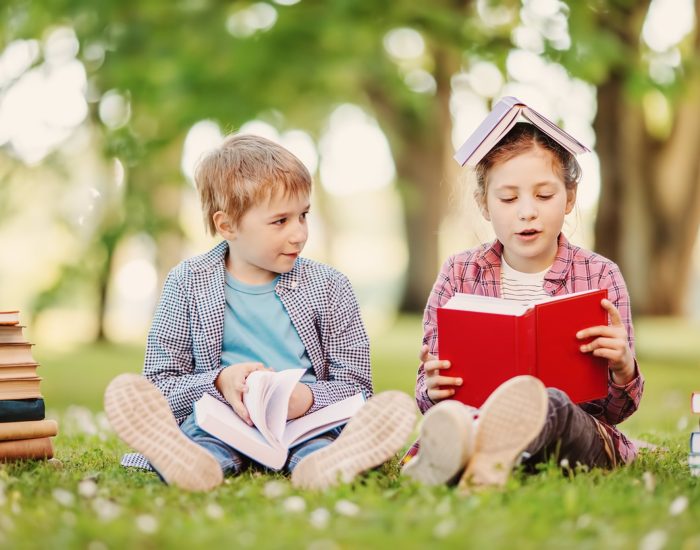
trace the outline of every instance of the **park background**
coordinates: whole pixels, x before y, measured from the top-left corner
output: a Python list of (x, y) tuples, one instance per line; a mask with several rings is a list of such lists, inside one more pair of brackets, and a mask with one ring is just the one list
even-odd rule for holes
[[(0, 470), (0, 540), (19, 546), (58, 544), (77, 547), (184, 545), (189, 541), (235, 540), (239, 545), (341, 547), (396, 541), (415, 546), (431, 543), (505, 546), (519, 532), (525, 546), (556, 546), (556, 542), (617, 547), (700, 547), (700, 489), (685, 467), (688, 433), (698, 426), (689, 409), (689, 394), (700, 387), (700, 33), (696, 27), (700, 4), (691, 0), (463, 1), (282, 0), (253, 2), (125, 0), (5, 0), (0, 13), (0, 309), (19, 309), (39, 361), (49, 416), (59, 419), (62, 432), (55, 444), (63, 469), (23, 464)], [(233, 481), (237, 496), (184, 497), (146, 476), (126, 476), (115, 464), (124, 447), (114, 440), (101, 412), (103, 388), (116, 373), (140, 371), (146, 334), (164, 276), (179, 260), (205, 251), (217, 242), (206, 235), (191, 176), (197, 159), (230, 132), (252, 132), (277, 140), (301, 157), (315, 179), (306, 256), (335, 265), (353, 281), (371, 338), (376, 388), (412, 391), (421, 337), (420, 315), (442, 261), (450, 254), (494, 237), (472, 200), (474, 182), (451, 156), (499, 97), (512, 94), (555, 121), (594, 150), (580, 158), (584, 173), (576, 208), (563, 229), (569, 239), (618, 262), (630, 289), (637, 332), (637, 353), (648, 383), (642, 407), (622, 428), (670, 449), (663, 457), (648, 456), (625, 472), (562, 477), (555, 464), (534, 480), (517, 478), (511, 491), (466, 499), (446, 490), (401, 489), (394, 467), (354, 491), (347, 488), (318, 500), (295, 494), (283, 480), (254, 477)], [(258, 506), (260, 515), (273, 508), (281, 527), (273, 538), (253, 511)], [(185, 520), (187, 508), (197, 508), (203, 515)], [(421, 512), (422, 500), (435, 516)], [(235, 509), (238, 522), (225, 522)]]

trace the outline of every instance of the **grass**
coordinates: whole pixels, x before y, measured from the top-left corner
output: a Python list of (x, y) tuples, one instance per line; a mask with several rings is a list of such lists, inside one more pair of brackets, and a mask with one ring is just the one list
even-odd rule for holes
[[(118, 458), (126, 449), (108, 429), (100, 412), (102, 390), (117, 372), (140, 370), (143, 349), (96, 345), (62, 356), (36, 354), (42, 362), (43, 389), (51, 416), (59, 418), (62, 433), (55, 441), (62, 468), (43, 462), (0, 466), (0, 548), (173, 548), (218, 545), (237, 547), (288, 548), (424, 547), (432, 545), (474, 548), (563, 548), (700, 548), (700, 478), (691, 477), (685, 464), (688, 434), (698, 424), (688, 411), (689, 392), (700, 388), (700, 343), (685, 329), (651, 320), (638, 326), (639, 353), (647, 384), (641, 408), (623, 427), (628, 434), (665, 445), (670, 450), (663, 454), (643, 454), (634, 465), (614, 472), (564, 472), (552, 462), (532, 477), (516, 472), (505, 489), (465, 497), (446, 487), (424, 488), (399, 477), (396, 461), (353, 483), (319, 495), (294, 490), (283, 476), (250, 472), (207, 494), (188, 494), (160, 483), (152, 474), (126, 471), (118, 466)], [(396, 388), (412, 391), (421, 326), (416, 318), (403, 318), (390, 333), (372, 339), (376, 389)], [(664, 354), (665, 348), (684, 351)], [(683, 346), (672, 345), (683, 338)]]

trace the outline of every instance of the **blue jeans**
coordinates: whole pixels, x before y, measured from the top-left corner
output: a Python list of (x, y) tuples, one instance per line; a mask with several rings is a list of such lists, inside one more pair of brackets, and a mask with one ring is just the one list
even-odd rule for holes
[[(225, 443), (201, 429), (195, 422), (193, 412), (183, 423), (180, 428), (187, 437), (213, 455), (221, 466), (224, 475), (238, 475), (250, 466), (265, 468)], [(290, 448), (287, 461), (282, 470), (287, 473), (291, 472), (301, 460), (312, 453), (325, 447), (334, 441), (342, 431), (342, 427), (338, 427)]]

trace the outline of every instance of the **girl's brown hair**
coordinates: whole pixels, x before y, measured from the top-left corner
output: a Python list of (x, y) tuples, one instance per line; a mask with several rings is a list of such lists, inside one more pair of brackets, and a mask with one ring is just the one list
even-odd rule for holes
[(556, 141), (530, 123), (518, 122), (487, 154), (477, 165), (475, 169), (477, 184), (477, 188), (474, 193), (475, 199), (480, 206), (485, 205), (488, 181), (488, 175), (493, 167), (509, 160), (525, 152), (538, 147), (550, 153), (554, 169), (564, 182), (566, 190), (575, 190), (581, 177), (581, 169), (574, 155), (567, 150)]
[(298, 158), (282, 146), (265, 138), (252, 135), (234, 135), (229, 137), (216, 149), (205, 156), (198, 164), (195, 171), (195, 183), (199, 194), (205, 222), (211, 235), (216, 235), (216, 228), (212, 216), (219, 210), (225, 212), (234, 224), (238, 223), (247, 210), (260, 201), (270, 197), (274, 191), (280, 190), (287, 194), (297, 196), (310, 194), (312, 182), (309, 172)]

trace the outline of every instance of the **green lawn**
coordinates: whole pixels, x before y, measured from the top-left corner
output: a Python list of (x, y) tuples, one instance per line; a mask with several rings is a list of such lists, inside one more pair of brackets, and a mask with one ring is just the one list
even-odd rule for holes
[[(700, 388), (700, 342), (697, 327), (653, 320), (638, 323), (639, 357), (647, 382), (642, 408), (622, 427), (628, 434), (668, 446), (669, 451), (662, 455), (644, 454), (636, 464), (612, 473), (594, 472), (565, 475), (552, 463), (535, 476), (515, 475), (504, 490), (463, 497), (450, 488), (424, 488), (400, 479), (395, 461), (353, 484), (320, 495), (293, 490), (284, 477), (249, 473), (208, 494), (187, 494), (162, 484), (153, 475), (126, 471), (118, 467), (118, 458), (126, 448), (111, 434), (100, 411), (102, 391), (117, 372), (140, 371), (143, 349), (96, 345), (67, 355), (56, 355), (37, 349), (44, 379), (42, 386), (51, 416), (58, 417), (62, 434), (54, 440), (62, 468), (46, 463), (0, 466), (0, 548), (137, 548), (229, 546), (275, 548), (292, 547), (313, 548), (405, 547), (542, 548), (700, 548), (700, 478), (691, 478), (685, 465), (689, 432), (699, 425), (689, 412), (689, 393)], [(397, 388), (412, 392), (421, 330), (418, 318), (403, 318), (390, 333), (372, 338), (376, 389)]]

